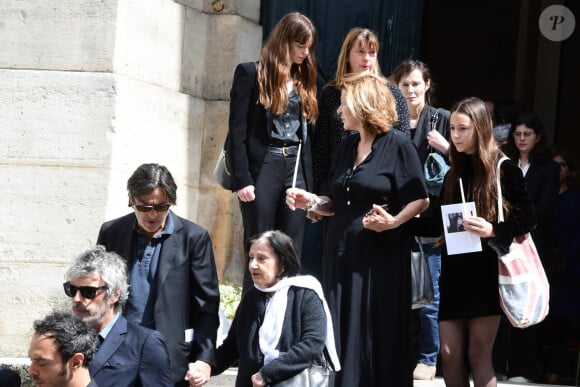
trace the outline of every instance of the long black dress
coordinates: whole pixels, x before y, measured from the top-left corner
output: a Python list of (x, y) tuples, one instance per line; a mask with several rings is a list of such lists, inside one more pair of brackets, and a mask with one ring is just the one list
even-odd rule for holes
[(397, 214), (407, 203), (427, 197), (417, 153), (409, 137), (398, 131), (391, 130), (375, 138), (370, 155), (353, 171), (353, 167), (360, 137), (358, 133), (345, 138), (334, 160), (328, 194), (334, 202), (335, 215), (330, 218), (325, 242), (323, 260), (323, 284), (333, 319), (337, 345), (343, 369), (337, 376), (336, 386), (354, 387), (391, 386), (403, 387), (412, 385), (412, 365), (410, 339), (410, 248), (409, 237), (399, 228), (379, 233), (362, 228), (362, 217), (375, 204), (388, 203), (390, 213)]

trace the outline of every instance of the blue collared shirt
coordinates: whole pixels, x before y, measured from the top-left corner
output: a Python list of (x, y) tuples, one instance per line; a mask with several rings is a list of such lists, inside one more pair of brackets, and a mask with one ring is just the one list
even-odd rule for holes
[(129, 263), (129, 278), (130, 288), (129, 297), (125, 309), (125, 315), (128, 321), (153, 329), (155, 329), (154, 313), (154, 304), (156, 297), (156, 277), (160, 252), (164, 241), (174, 232), (174, 224), (171, 211), (169, 212), (166, 219), (166, 223), (164, 229), (160, 234), (155, 236), (148, 241), (146, 236), (142, 233), (135, 222), (133, 237), (133, 254)]
[(118, 319), (120, 315), (120, 313), (116, 313), (116, 314), (112, 321), (111, 321), (99, 332), (99, 336), (101, 336), (103, 340), (104, 341), (114, 325)]

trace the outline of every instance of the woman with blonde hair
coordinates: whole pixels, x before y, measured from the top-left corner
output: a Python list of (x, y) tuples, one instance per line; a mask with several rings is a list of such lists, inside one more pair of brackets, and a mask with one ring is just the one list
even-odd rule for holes
[[(313, 148), (313, 156), (314, 192), (318, 192), (325, 187), (328, 181), (331, 162), (344, 138), (350, 133), (345, 129), (340, 118), (336, 112), (340, 104), (340, 85), (347, 74), (367, 71), (377, 75), (382, 75), (378, 61), (379, 43), (377, 35), (369, 29), (358, 27), (350, 29), (344, 40), (339, 55), (335, 79), (327, 84), (321, 92), (319, 103), (320, 112), (317, 122)], [(397, 86), (385, 80), (388, 88), (395, 98), (397, 120), (391, 124), (394, 129), (407, 133), (409, 129), (409, 116), (405, 98)]]
[(323, 252), (323, 285), (333, 319), (337, 347), (343, 369), (336, 377), (336, 386), (354, 387), (359, 386), (412, 386), (412, 366), (410, 327), (410, 238), (401, 226), (429, 206), (417, 151), (408, 136), (391, 128), (397, 120), (395, 100), (383, 77), (369, 72), (344, 74), (338, 86), (341, 90), (340, 103), (337, 112), (346, 130), (354, 131), (341, 144), (337, 152), (341, 156), (334, 159), (327, 188), (324, 195), (320, 196), (299, 188), (288, 190), (286, 202), (291, 209), (306, 209), (310, 218), (317, 219), (328, 215), (328, 223)]
[[(288, 210), (284, 202), (286, 188), (292, 187), (294, 168), (299, 159), (299, 168), (296, 177), (296, 187), (312, 188), (312, 175), (311, 144), (312, 126), (318, 114), (316, 95), (316, 62), (314, 50), (317, 39), (316, 28), (309, 18), (297, 12), (293, 12), (284, 16), (277, 24), (263, 47), (259, 62), (242, 63), (236, 67), (231, 93), (228, 137), (226, 142), (233, 182), (233, 190), (239, 198), (244, 227), (244, 243), (253, 235), (272, 229), (278, 229), (289, 235), (296, 243), (300, 252), (305, 218)], [(251, 285), (249, 275), (244, 276), (244, 289)]]

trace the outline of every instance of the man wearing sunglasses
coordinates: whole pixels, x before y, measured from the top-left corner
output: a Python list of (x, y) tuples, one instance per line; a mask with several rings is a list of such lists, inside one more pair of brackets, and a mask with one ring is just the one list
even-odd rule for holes
[(123, 259), (113, 252), (106, 252), (103, 246), (98, 246), (81, 254), (74, 262), (65, 275), (66, 281), (63, 285), (65, 294), (71, 298), (73, 313), (92, 327), (99, 335), (100, 345), (90, 366), (90, 373), (100, 387), (127, 387), (131, 386), (154, 387), (173, 387), (169, 359), (163, 336), (158, 332), (129, 322), (120, 314), (128, 298), (129, 290), (126, 265)]
[(209, 380), (215, 354), (215, 346), (218, 324), (219, 290), (212, 246), (209, 233), (198, 225), (176, 215), (169, 208), (176, 203), (176, 184), (168, 168), (156, 164), (143, 164), (137, 168), (129, 179), (127, 185), (129, 204), (134, 212), (103, 224), (99, 233), (97, 243), (105, 246), (108, 251), (114, 251), (126, 260), (129, 270), (129, 279), (131, 290), (124, 312), (125, 317), (130, 321), (161, 332), (166, 339), (175, 386), (201, 386)]

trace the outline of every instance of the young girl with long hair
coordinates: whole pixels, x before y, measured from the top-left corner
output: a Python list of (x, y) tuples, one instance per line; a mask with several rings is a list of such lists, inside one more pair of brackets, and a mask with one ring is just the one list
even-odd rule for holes
[[(442, 268), (439, 285), (440, 291), (439, 320), (443, 373), (447, 387), (463, 387), (470, 385), (464, 361), (467, 353), (475, 387), (484, 387), (496, 386), (496, 379), (492, 363), (492, 350), (502, 311), (499, 304), (497, 252), (507, 250), (514, 236), (528, 233), (535, 224), (534, 208), (526, 190), (522, 173), (515, 163), (509, 160), (502, 163), (500, 179), (506, 216), (506, 221), (498, 224), (496, 168), (499, 160), (503, 155), (493, 139), (492, 122), (482, 100), (473, 97), (461, 100), (451, 109), (450, 124), (450, 135), (452, 143), (449, 148), (451, 167), (446, 176), (442, 190), (442, 204), (462, 203), (460, 179), (465, 193), (465, 200), (475, 202), (477, 216), (464, 216), (464, 230), (482, 239), (482, 251), (449, 255), (446, 248), (442, 248)], [(446, 242), (443, 236), (439, 244), (444, 246)]]

